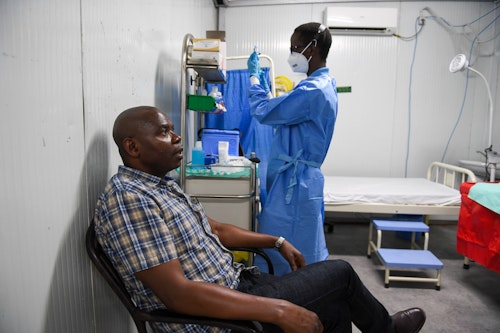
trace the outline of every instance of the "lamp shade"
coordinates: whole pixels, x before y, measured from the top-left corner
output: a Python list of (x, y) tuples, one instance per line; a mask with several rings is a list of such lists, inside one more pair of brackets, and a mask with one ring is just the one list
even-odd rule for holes
[(458, 71), (462, 71), (466, 68), (468, 67), (468, 61), (465, 55), (463, 54), (457, 54), (452, 60), (450, 63), (449, 67), (449, 71), (453, 73), (457, 72)]
[[(491, 152), (492, 142), (492, 136), (493, 114), (493, 102), (489, 85), (487, 80), (483, 74), (475, 69), (469, 66), (469, 62), (464, 54), (457, 54), (450, 63), (449, 67), (449, 71), (453, 73), (467, 69), (475, 73), (480, 76), (483, 80), (487, 89), (488, 96), (489, 100), (489, 119), (488, 142), (488, 148)], [(490, 175), (494, 176), (494, 172)], [(494, 179), (490, 181), (494, 181)]]

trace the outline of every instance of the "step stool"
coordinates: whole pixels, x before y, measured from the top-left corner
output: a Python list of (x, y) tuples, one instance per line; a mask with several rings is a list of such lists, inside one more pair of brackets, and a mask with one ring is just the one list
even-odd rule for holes
[[(432, 252), (428, 250), (429, 230), (429, 226), (422, 222), (389, 220), (374, 220), (370, 222), (368, 251), (367, 255), (370, 259), (372, 251), (376, 253), (385, 268), (385, 287), (388, 288), (390, 281), (432, 282), (436, 283), (436, 290), (440, 290), (441, 271), (444, 265)], [(394, 249), (381, 247), (382, 237), (382, 231), (403, 231), (412, 233), (410, 249)], [(431, 278), (400, 276), (390, 275), (390, 270), (395, 268), (410, 269), (436, 269), (437, 273), (435, 278)], [(415, 232), (424, 232), (424, 246), (422, 250), (415, 241)], [(377, 243), (373, 242), (373, 228), (377, 229)]]
[[(410, 232), (412, 233), (411, 238), (410, 248), (415, 249), (420, 249), (420, 246), (416, 242), (416, 232), (424, 232), (424, 249), (427, 249), (428, 245), (428, 238), (429, 226), (422, 222), (410, 221), (388, 220), (377, 220), (375, 219), (371, 221), (369, 231), (369, 239), (367, 255), (370, 259), (372, 250), (375, 252), (381, 247), (382, 237), (382, 231), (399, 231)], [(377, 231), (377, 243), (374, 243), (373, 238), (373, 230), (374, 226)]]

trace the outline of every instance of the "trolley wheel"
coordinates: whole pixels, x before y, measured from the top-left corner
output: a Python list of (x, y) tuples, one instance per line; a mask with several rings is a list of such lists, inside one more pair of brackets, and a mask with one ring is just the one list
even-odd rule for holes
[(385, 288), (389, 288), (389, 283), (385, 283), (384, 286)]
[(470, 267), (470, 265), (468, 264), (463, 264), (463, 269), (469, 269)]
[(435, 289), (438, 291), (440, 291), (440, 286), (436, 286)]

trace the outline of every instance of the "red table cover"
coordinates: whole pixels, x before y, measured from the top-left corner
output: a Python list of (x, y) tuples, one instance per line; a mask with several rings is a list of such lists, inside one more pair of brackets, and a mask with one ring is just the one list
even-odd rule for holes
[(457, 236), (457, 252), (500, 274), (500, 215), (488, 209), (474, 201), (468, 198), (469, 191), (475, 183), (466, 182), (461, 185), (460, 190), (462, 199), (458, 221)]

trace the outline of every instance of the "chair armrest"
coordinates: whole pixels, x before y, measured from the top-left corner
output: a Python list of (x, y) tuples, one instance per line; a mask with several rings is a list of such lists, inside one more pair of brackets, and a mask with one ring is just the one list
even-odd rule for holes
[(191, 324), (215, 327), (221, 327), (230, 329), (234, 332), (253, 333), (259, 333), (263, 332), (263, 327), (258, 321), (242, 320), (231, 320), (221, 319), (199, 316), (195, 316), (177, 313), (164, 309), (166, 310), (154, 310), (150, 312), (146, 312), (140, 311), (140, 314), (141, 320), (152, 322), (162, 322), (184, 324)]
[(269, 274), (274, 274), (274, 268), (272, 262), (270, 258), (263, 250), (258, 248), (238, 247), (232, 247), (228, 250), (235, 251), (239, 251), (248, 252), (256, 254), (260, 256), (265, 260), (268, 267), (268, 270)]

